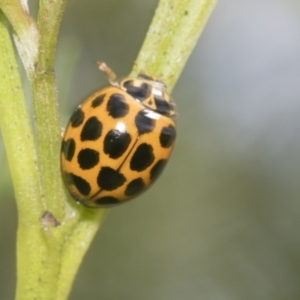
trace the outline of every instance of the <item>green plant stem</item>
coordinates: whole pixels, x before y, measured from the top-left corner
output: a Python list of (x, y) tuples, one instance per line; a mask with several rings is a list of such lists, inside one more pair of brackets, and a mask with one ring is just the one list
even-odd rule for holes
[(135, 63), (133, 71), (131, 75), (135, 75), (141, 70), (152, 76), (156, 76), (165, 82), (170, 92), (177, 81), (186, 62), (198, 40), (201, 33), (213, 9), (216, 4), (217, 0), (160, 0), (153, 19), (141, 49)]
[[(0, 125), (14, 187), (18, 208), (26, 213), (20, 215), (19, 223), (23, 225), (23, 230), (18, 229), (18, 237), (26, 231), (29, 227), (35, 228), (38, 224), (39, 214), (42, 209), (41, 200), (41, 188), (37, 164), (37, 156), (34, 147), (34, 142), (27, 110), (13, 50), (9, 34), (3, 20), (1, 12), (0, 33), (0, 74), (1, 78), (0, 93)], [(24, 255), (29, 252), (38, 250), (33, 247), (35, 239), (38, 239), (39, 231), (34, 231), (28, 240), (25, 250), (18, 247), (18, 252), (22, 250)], [(34, 266), (26, 270), (21, 268), (20, 272), (27, 276), (34, 268)], [(26, 233), (25, 239), (28, 237)]]
[[(8, 153), (12, 175), (17, 171), (18, 176), (14, 183), (16, 193), (19, 216), (17, 247), (17, 283), (16, 300), (23, 300), (41, 299), (46, 300), (63, 300), (67, 298), (73, 281), (83, 257), (100, 225), (105, 210), (90, 210), (78, 205), (72, 200), (67, 199), (60, 175), (59, 157), (61, 137), (56, 98), (56, 92), (53, 68), (56, 38), (59, 23), (65, 2), (56, 1), (54, 6), (50, 0), (49, 5), (45, 2), (39, 14), (40, 21), (39, 32), (41, 36), (39, 51), (39, 55), (35, 57), (32, 53), (19, 52), (23, 61), (28, 61), (28, 57), (34, 58), (34, 71), (29, 64), (24, 63), (31, 84), (34, 103), (35, 121), (37, 136), (37, 144), (33, 139), (30, 127), (30, 118), (27, 113), (24, 98), (21, 92), (21, 86), (7, 70), (13, 71), (18, 75), (15, 65), (13, 50), (6, 28), (2, 25), (1, 53), (3, 61), (1, 71), (4, 84), (1, 91), (1, 123), (5, 145)], [(19, 49), (34, 49), (26, 44), (35, 41), (27, 39), (22, 40), (15, 31), (19, 42)], [(6, 9), (12, 23), (18, 21), (11, 16), (15, 11), (11, 9)], [(24, 137), (28, 147), (18, 142)], [(29, 171), (31, 160), (34, 164), (33, 170)], [(42, 217), (46, 210), (48, 217)], [(19, 10), (20, 15), (25, 12)], [(29, 153), (28, 148), (34, 153)], [(14, 28), (18, 25), (12, 24)], [(20, 18), (20, 22), (25, 19)]]
[(12, 25), (14, 30), (17, 34), (22, 40), (27, 40), (28, 38), (27, 33), (29, 29), (33, 23), (31, 18), (28, 13), (25, 13), (24, 8), (19, 0), (0, 0), (0, 6), (6, 16)]
[(27, 73), (29, 72), (32, 73), (34, 68), (34, 64), (38, 49), (38, 32), (37, 27), (34, 21), (28, 13), (27, 1), (22, 1), (22, 5), (20, 0), (0, 0), (0, 7), (12, 25), (15, 33), (15, 42), (18, 49)]
[(59, 156), (61, 139), (61, 132), (58, 108), (57, 103), (57, 94), (55, 82), (54, 66), (55, 50), (59, 26), (63, 13), (66, 4), (66, 0), (61, 0), (53, 1), (41, 0), (38, 18), (38, 28), (40, 36), (38, 54), (34, 74), (29, 78), (32, 88), (33, 104), (35, 116), (35, 123), (37, 139), (37, 147), (42, 178), (43, 189), (47, 210), (54, 214), (56, 218), (61, 220), (65, 215), (65, 201), (61, 201), (66, 198), (60, 174)]
[(74, 278), (82, 261), (83, 257), (88, 249), (93, 238), (103, 221), (107, 211), (104, 209), (92, 210), (81, 206), (81, 207), (72, 210), (73, 216), (73, 221), (70, 217), (62, 234), (62, 250), (60, 254), (60, 258), (61, 262), (56, 295), (53, 299), (62, 300), (66, 299), (71, 289)]
[(19, 206), (26, 211), (26, 214), (22, 215), (23, 221), (27, 223), (34, 219), (35, 221), (39, 216), (35, 208), (39, 207), (41, 211), (41, 187), (39, 179), (39, 173), (37, 163), (37, 155), (34, 146), (33, 134), (30, 125), (30, 120), (22, 91), (22, 87), (10, 37), (1, 11), (0, 12), (0, 83), (0, 126), (2, 133), (5, 147), (15, 191), (15, 196)]

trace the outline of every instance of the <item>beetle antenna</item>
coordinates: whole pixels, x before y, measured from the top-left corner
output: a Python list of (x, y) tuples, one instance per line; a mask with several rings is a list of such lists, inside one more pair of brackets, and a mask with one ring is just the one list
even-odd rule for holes
[(96, 63), (99, 69), (107, 74), (108, 78), (109, 81), (111, 85), (115, 86), (119, 86), (118, 82), (116, 80), (116, 74), (109, 68), (105, 62), (103, 62), (97, 61)]

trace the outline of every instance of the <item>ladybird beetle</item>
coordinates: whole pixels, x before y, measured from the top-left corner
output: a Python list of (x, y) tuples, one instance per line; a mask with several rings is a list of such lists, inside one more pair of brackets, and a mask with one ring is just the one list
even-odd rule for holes
[(115, 77), (114, 73), (103, 63), (98, 63), (100, 69), (108, 74), (111, 85), (96, 92), (86, 99), (76, 110), (71, 117), (64, 133), (61, 150), (61, 166), (63, 179), (67, 188), (74, 199), (89, 207), (106, 207), (115, 205), (131, 199), (139, 194), (151, 185), (159, 175), (165, 166), (171, 154), (176, 136), (175, 122), (172, 118), (175, 114), (175, 105), (169, 95), (165, 90), (166, 86), (163, 82), (141, 73), (135, 78), (125, 78), (118, 83), (113, 81)]

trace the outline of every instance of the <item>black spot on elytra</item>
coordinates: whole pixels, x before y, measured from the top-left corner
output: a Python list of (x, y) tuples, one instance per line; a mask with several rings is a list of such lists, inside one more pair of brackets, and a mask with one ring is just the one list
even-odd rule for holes
[(118, 171), (113, 169), (109, 167), (102, 167), (98, 175), (97, 180), (98, 186), (102, 189), (110, 191), (114, 190), (123, 185), (126, 180), (125, 176)]
[(95, 203), (100, 206), (102, 205), (105, 206), (114, 205), (120, 203), (117, 198), (110, 196), (103, 196), (105, 197), (101, 197), (95, 200)]
[(77, 158), (80, 168), (86, 170), (86, 169), (90, 169), (97, 165), (99, 161), (99, 152), (92, 149), (86, 148), (87, 149), (82, 149), (78, 154)]
[(82, 129), (80, 137), (81, 139), (81, 141), (92, 141), (96, 140), (101, 136), (102, 132), (102, 123), (97, 119), (98, 118), (94, 116), (92, 117), (91, 117), (87, 120)]
[(104, 152), (112, 158), (114, 159), (118, 158), (124, 154), (124, 153), (127, 149), (131, 141), (131, 137), (129, 133), (125, 132), (122, 132), (118, 130), (110, 130), (107, 134), (104, 139)]
[(170, 105), (164, 98), (160, 97), (154, 96), (156, 107), (156, 111), (159, 113), (163, 115), (168, 115), (172, 109)]
[(131, 170), (137, 171), (140, 172), (144, 170), (152, 164), (154, 160), (153, 147), (149, 144), (144, 143), (140, 145), (139, 145), (132, 157), (130, 162), (130, 166)]
[(133, 196), (139, 193), (145, 188), (145, 184), (143, 180), (140, 178), (139, 178), (132, 180), (127, 186), (125, 191), (125, 195), (128, 196)]
[(135, 119), (135, 123), (138, 130), (139, 134), (142, 134), (151, 132), (155, 128), (156, 120), (149, 117), (148, 112), (148, 110), (142, 110), (136, 115)]
[(168, 148), (172, 146), (176, 137), (176, 132), (175, 128), (171, 125), (167, 126), (169, 127), (163, 127), (159, 137), (160, 143), (163, 148)]
[(153, 181), (157, 179), (157, 178), (160, 174), (164, 168), (167, 162), (167, 160), (162, 159), (158, 161), (157, 162), (151, 169), (150, 172), (150, 177), (151, 181)]
[(91, 104), (91, 107), (95, 108), (101, 105), (104, 99), (105, 95), (106, 94), (101, 94), (103, 95), (100, 95), (93, 100)]
[(74, 139), (71, 138), (67, 140), (68, 141), (63, 140), (61, 150), (65, 157), (67, 161), (71, 161), (74, 155), (75, 151), (76, 144), (74, 140)]
[(125, 98), (122, 94), (118, 94), (116, 93), (111, 95), (107, 103), (107, 110), (110, 116), (114, 118), (118, 118), (123, 117), (129, 112), (129, 107), (127, 103), (126, 102)]
[(70, 180), (81, 194), (86, 196), (90, 193), (91, 189), (89, 183), (82, 178), (76, 175), (71, 173), (68, 180)]
[(146, 83), (142, 83), (140, 87), (139, 85), (138, 87), (133, 85), (133, 81), (131, 80), (129, 81), (124, 82), (124, 87), (126, 88), (126, 92), (131, 95), (134, 99), (139, 99), (137, 100), (142, 101), (150, 96), (152, 88), (151, 85), (150, 85)]
[(75, 112), (72, 115), (70, 119), (70, 123), (73, 128), (75, 128), (81, 125), (84, 119), (84, 112), (80, 109), (82, 108), (77, 108)]

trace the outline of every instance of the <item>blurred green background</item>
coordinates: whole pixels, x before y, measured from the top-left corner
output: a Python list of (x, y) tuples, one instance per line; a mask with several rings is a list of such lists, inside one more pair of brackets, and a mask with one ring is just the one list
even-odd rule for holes
[[(111, 209), (86, 256), (76, 278), (70, 299), (142, 300), (192, 300), (196, 299), (215, 300), (259, 300), (300, 299), (300, 141), (300, 1), (290, 0), (221, 0), (218, 4), (198, 44), (188, 62), (173, 92), (178, 109), (178, 139), (172, 158), (162, 176), (149, 191), (130, 203)], [(130, 71), (152, 17), (158, 0), (116, 0), (90, 1), (69, 0), (63, 21), (59, 40), (57, 61), (58, 89), (63, 126), (71, 112), (86, 96), (107, 83), (105, 75), (98, 71), (95, 63), (98, 59), (107, 62), (120, 77), (126, 76)], [(2, 142), (0, 146), (0, 163), (2, 167), (0, 182), (0, 299), (13, 299), (15, 283), (15, 241), (17, 222), (16, 209)]]

